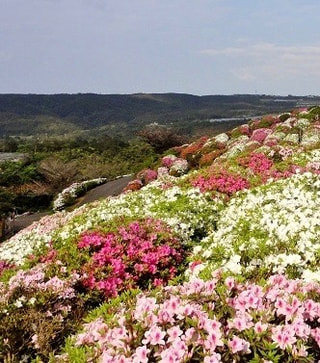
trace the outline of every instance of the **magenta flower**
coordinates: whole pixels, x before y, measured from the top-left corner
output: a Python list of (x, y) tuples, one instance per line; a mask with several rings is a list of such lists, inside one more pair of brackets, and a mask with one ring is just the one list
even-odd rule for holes
[(181, 243), (172, 234), (170, 230), (163, 222), (149, 218), (144, 221), (136, 221), (131, 223), (127, 226), (121, 226), (114, 232), (105, 233), (99, 232), (93, 232), (84, 234), (80, 239), (77, 245), (79, 249), (88, 249), (90, 256), (90, 260), (82, 267), (83, 285), (87, 288), (101, 290), (106, 297), (115, 296), (123, 290), (137, 286), (144, 288), (149, 285), (159, 286), (165, 284), (176, 275), (177, 270), (174, 266), (179, 264), (182, 260), (184, 255)]
[(257, 142), (262, 143), (271, 132), (272, 134), (272, 130), (267, 128), (262, 128), (254, 130), (250, 139), (252, 141), (259, 141)]
[(191, 182), (192, 186), (200, 188), (201, 192), (215, 191), (223, 193), (230, 195), (236, 192), (244, 189), (249, 188), (249, 184), (247, 180), (240, 176), (228, 174), (227, 171), (224, 171), (219, 174), (210, 175), (206, 177), (201, 175), (196, 178)]

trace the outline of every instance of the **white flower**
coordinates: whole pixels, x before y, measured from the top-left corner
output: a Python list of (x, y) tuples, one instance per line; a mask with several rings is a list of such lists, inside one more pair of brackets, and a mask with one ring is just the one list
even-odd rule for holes
[(305, 269), (302, 274), (302, 279), (306, 281), (307, 282), (320, 282), (320, 271), (312, 271), (308, 269)]

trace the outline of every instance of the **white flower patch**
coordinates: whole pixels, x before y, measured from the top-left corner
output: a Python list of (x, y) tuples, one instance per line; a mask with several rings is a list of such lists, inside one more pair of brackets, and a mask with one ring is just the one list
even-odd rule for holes
[(222, 133), (217, 135), (213, 138), (215, 142), (222, 143), (224, 144), (225, 142), (226, 144), (229, 139), (229, 137), (226, 133)]
[(309, 130), (311, 131), (305, 132), (302, 136), (301, 145), (306, 146), (311, 146), (315, 145), (316, 146), (320, 141), (320, 133), (315, 130)]
[(167, 223), (174, 231), (179, 234), (184, 241), (188, 241), (197, 231), (202, 230), (211, 232), (215, 221), (217, 218), (217, 211), (221, 207), (221, 203), (217, 201), (212, 201), (208, 195), (201, 193), (198, 188), (183, 189), (178, 186), (174, 186), (166, 189), (161, 188), (162, 182), (160, 179), (149, 184), (142, 189), (136, 192), (132, 192), (101, 201), (92, 205), (85, 215), (76, 218), (72, 220), (65, 226), (58, 231), (56, 237), (62, 240), (71, 237), (75, 238), (80, 234), (89, 228), (95, 228), (101, 224), (105, 224), (115, 218), (124, 216), (136, 219), (150, 217), (160, 219)]
[(216, 160), (228, 158), (232, 158), (236, 156), (242, 152), (246, 149), (246, 145), (249, 139), (249, 137), (245, 135), (240, 135), (236, 140), (236, 142), (235, 143), (233, 139), (230, 141), (232, 145), (226, 152), (216, 159)]
[(295, 133), (291, 133), (287, 135), (284, 139), (285, 142), (294, 144), (298, 144), (299, 142), (299, 135)]
[(81, 192), (102, 184), (106, 182), (108, 178), (96, 178), (98, 179), (87, 180), (89, 181), (77, 182), (72, 184), (68, 187), (64, 189), (61, 193), (60, 192), (55, 200), (54, 199), (53, 206), (53, 210), (58, 211), (58, 210), (62, 210), (66, 205), (66, 200), (67, 202), (70, 198), (73, 199), (77, 198)]
[(301, 119), (298, 119), (295, 125), (295, 126), (300, 128), (303, 129), (309, 126), (310, 125), (310, 121), (308, 119), (304, 118), (299, 118)]
[(287, 179), (269, 183), (249, 191), (240, 192), (237, 197), (232, 199), (226, 209), (221, 212), (217, 230), (202, 240), (202, 251), (197, 250), (197, 255), (208, 261), (213, 269), (221, 267), (225, 270), (234, 272), (245, 271), (250, 272), (257, 268), (266, 268), (272, 272), (288, 272), (288, 269), (294, 269), (297, 275), (302, 275), (307, 266), (312, 271), (316, 271), (319, 265), (320, 253), (320, 177), (309, 172), (301, 175), (297, 174)]
[(26, 257), (34, 252), (36, 249), (49, 244), (52, 240), (57, 228), (61, 228), (63, 226), (70, 220), (81, 213), (85, 213), (87, 209), (87, 206), (83, 206), (70, 213), (62, 212), (58, 212), (52, 215), (45, 216), (28, 227), (22, 230), (8, 240), (4, 242), (0, 246), (0, 260), (6, 260), (14, 263), (18, 265), (22, 265)]

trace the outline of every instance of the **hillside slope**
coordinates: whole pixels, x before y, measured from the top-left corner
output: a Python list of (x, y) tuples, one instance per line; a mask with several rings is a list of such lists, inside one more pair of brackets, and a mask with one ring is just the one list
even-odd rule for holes
[(160, 160), (154, 170), (143, 170), (121, 195), (83, 206), (69, 213), (61, 212), (46, 217), (15, 236), (0, 247), (1, 272), (0, 297), (0, 357), (58, 362), (183, 362), (187, 361), (220, 362), (312, 362), (320, 359), (320, 237), (320, 107), (315, 107), (261, 118), (211, 138), (204, 137), (193, 143), (171, 150)]
[(129, 127), (128, 133), (133, 127), (140, 127), (148, 123), (156, 122), (168, 124), (172, 122), (176, 124), (180, 122), (188, 123), (197, 120), (206, 120), (223, 117), (250, 117), (267, 113), (278, 112), (295, 107), (301, 103), (310, 103), (319, 102), (319, 98), (313, 97), (296, 97), (292, 96), (284, 97), (260, 95), (235, 95), (225, 96), (221, 95), (199, 96), (184, 94), (167, 93), (167, 94), (102, 95), (96, 94), (73, 94), (39, 95), (27, 94), (23, 95), (15, 94), (0, 94), (0, 137), (17, 135), (62, 134), (82, 130), (94, 129), (112, 125), (117, 128), (118, 132), (124, 127)]

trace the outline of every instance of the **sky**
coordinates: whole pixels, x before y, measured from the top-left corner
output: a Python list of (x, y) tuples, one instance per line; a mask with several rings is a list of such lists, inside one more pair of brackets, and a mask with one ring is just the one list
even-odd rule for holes
[(45, 94), (68, 93), (91, 93), (106, 94), (157, 93), (173, 92), (199, 95), (226, 94), (320, 95), (320, 0), (0, 0), (0, 93), (28, 93)]

